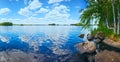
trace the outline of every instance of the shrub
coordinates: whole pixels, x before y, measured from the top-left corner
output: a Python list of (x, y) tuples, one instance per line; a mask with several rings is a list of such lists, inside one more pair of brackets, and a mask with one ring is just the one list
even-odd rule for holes
[(101, 31), (106, 35), (104, 36), (110, 37), (108, 36), (114, 35), (113, 29), (109, 29), (106, 27), (97, 27), (99, 28), (95, 29), (91, 32), (93, 35), (100, 31)]

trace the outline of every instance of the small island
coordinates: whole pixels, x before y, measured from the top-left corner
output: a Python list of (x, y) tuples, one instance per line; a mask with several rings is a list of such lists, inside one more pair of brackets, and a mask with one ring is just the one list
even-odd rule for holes
[(51, 24), (49, 24), (47, 25), (54, 26), (57, 24), (53, 23)]
[(13, 23), (11, 22), (2, 22), (1, 24), (0, 22), (0, 26), (13, 26)]

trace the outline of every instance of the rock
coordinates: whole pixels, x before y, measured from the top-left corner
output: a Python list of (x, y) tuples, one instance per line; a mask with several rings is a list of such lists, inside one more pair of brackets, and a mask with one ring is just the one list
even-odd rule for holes
[(80, 34), (79, 36), (80, 38), (84, 38), (85, 34)]
[(120, 62), (120, 53), (112, 51), (105, 50), (101, 52), (96, 55), (95, 56), (95, 62)]
[(88, 41), (92, 41), (94, 38), (95, 37), (91, 34), (87, 34), (87, 37)]
[(97, 38), (93, 40), (97, 43), (100, 43), (101, 41), (101, 40)]
[(120, 42), (118, 41), (114, 41), (110, 39), (107, 38), (103, 40), (104, 43), (108, 45), (113, 47), (120, 48)]
[(76, 45), (78, 51), (83, 54), (84, 53), (92, 53), (96, 51), (96, 44), (95, 46), (94, 42), (82, 42), (84, 43), (80, 43)]
[(105, 34), (101, 31), (100, 31), (96, 33), (94, 38), (96, 39), (100, 39), (102, 42), (105, 38)]

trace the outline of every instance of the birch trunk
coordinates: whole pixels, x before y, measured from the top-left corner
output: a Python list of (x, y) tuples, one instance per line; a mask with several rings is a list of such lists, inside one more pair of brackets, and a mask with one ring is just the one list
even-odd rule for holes
[(114, 0), (111, 1), (112, 5), (112, 8), (113, 14), (114, 26), (114, 32), (116, 35), (116, 23), (115, 12), (114, 4)]
[(118, 16), (118, 20), (117, 27), (117, 35), (119, 35), (120, 33), (120, 16)]
[(105, 16), (106, 25), (109, 30), (109, 26), (107, 17)]
[[(117, 33), (119, 36), (120, 32), (120, 7), (119, 9), (120, 6), (118, 4), (118, 18), (117, 29)], [(120, 2), (120, 0), (119, 0), (119, 4)]]

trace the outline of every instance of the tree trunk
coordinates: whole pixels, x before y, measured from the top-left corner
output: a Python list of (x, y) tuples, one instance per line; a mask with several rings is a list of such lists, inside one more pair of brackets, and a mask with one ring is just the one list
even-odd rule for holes
[(114, 26), (114, 32), (116, 35), (116, 23), (115, 12), (114, 4), (114, 0), (111, 1), (112, 5), (112, 8), (113, 14)]
[(120, 14), (118, 17), (117, 29), (117, 35), (119, 35), (120, 33)]
[(107, 17), (105, 16), (106, 25), (109, 30), (109, 26)]
[[(120, 7), (118, 3), (118, 17), (117, 29), (117, 33), (119, 36), (120, 32), (120, 8), (119, 7)], [(119, 4), (120, 2), (120, 0), (119, 0)]]

